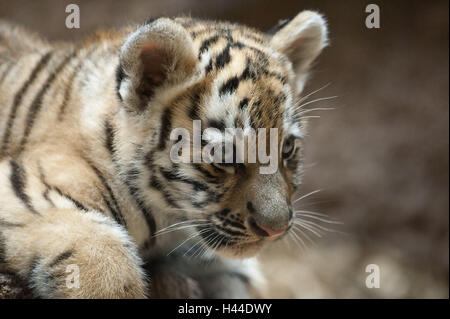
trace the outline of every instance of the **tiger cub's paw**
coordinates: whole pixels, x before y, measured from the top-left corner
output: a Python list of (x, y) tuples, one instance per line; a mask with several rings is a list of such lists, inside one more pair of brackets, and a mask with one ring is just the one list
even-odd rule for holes
[[(17, 230), (13, 233), (8, 233), (7, 258), (10, 267), (25, 281), (35, 297), (50, 298), (147, 298), (147, 280), (136, 246), (123, 227), (106, 217), (96, 213), (88, 212), (81, 214), (71, 211), (57, 211), (47, 211), (49, 218), (40, 218), (38, 223), (28, 225)], [(21, 259), (15, 260), (20, 253)]]

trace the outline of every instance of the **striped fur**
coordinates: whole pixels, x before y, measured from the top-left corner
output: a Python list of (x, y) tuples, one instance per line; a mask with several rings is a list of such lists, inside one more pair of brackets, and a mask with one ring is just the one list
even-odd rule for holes
[[(195, 20), (191, 18), (157, 19), (136, 27), (97, 33), (81, 43), (52, 45), (22, 29), (0, 21), (0, 261), (27, 281), (37, 296), (73, 298), (120, 297), (140, 298), (148, 296), (147, 280), (142, 267), (142, 260), (170, 251), (188, 236), (196, 235), (198, 240), (187, 244), (187, 248), (203, 247), (209, 249), (208, 255), (224, 256), (220, 268), (250, 279), (252, 287), (257, 280), (257, 269), (246, 262), (227, 260), (227, 256), (242, 258), (254, 255), (268, 241), (249, 226), (249, 216), (276, 229), (288, 224), (291, 196), (300, 182), (301, 148), (288, 163), (282, 159), (276, 175), (264, 176), (256, 173), (259, 165), (235, 165), (172, 163), (168, 153), (174, 142), (168, 139), (173, 128), (192, 129), (192, 120), (202, 120), (202, 127), (214, 127), (222, 130), (227, 127), (256, 128), (278, 128), (280, 145), (290, 136), (303, 137), (305, 122), (295, 115), (295, 101), (301, 91), (309, 66), (326, 42), (326, 29), (322, 16), (305, 10), (271, 36), (240, 25), (224, 22)], [(208, 227), (204, 224), (156, 237), (155, 232), (177, 221), (207, 220)], [(69, 289), (65, 283), (65, 268), (72, 263), (80, 267), (80, 289)], [(263, 211), (268, 204), (273, 213)]]

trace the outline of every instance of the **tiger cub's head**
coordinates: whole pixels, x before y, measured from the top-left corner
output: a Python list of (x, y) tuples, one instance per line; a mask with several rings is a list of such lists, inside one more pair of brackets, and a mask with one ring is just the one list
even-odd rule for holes
[[(324, 18), (315, 12), (303, 11), (290, 21), (282, 23), (269, 35), (241, 25), (214, 21), (204, 21), (187, 18), (161, 18), (144, 24), (126, 38), (121, 48), (117, 79), (117, 89), (121, 104), (122, 165), (126, 167), (127, 179), (142, 201), (168, 214), (175, 214), (188, 221), (181, 225), (202, 239), (205, 245), (221, 254), (236, 257), (252, 256), (267, 242), (278, 238), (289, 230), (293, 217), (291, 202), (294, 193), (300, 183), (305, 123), (298, 101), (312, 63), (327, 43), (327, 30)], [(223, 133), (229, 128), (241, 128), (238, 138)], [(256, 153), (256, 160), (248, 157), (252, 144)], [(261, 149), (267, 157), (258, 156)], [(238, 140), (244, 145), (244, 154)], [(199, 129), (203, 134), (198, 138)], [(261, 128), (267, 129), (259, 134)]]

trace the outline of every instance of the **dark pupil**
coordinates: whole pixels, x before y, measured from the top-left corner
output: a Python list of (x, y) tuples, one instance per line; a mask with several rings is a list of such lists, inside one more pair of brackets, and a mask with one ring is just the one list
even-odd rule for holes
[(292, 138), (288, 138), (284, 144), (283, 151), (283, 156), (284, 158), (288, 158), (292, 153), (294, 149), (294, 144)]

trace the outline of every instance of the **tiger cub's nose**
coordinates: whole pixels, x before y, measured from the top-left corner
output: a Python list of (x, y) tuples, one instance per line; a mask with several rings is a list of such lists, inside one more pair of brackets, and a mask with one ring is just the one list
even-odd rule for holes
[(286, 232), (286, 231), (289, 227), (288, 225), (287, 227), (280, 229), (273, 229), (267, 226), (260, 224), (258, 224), (254, 218), (250, 216), (248, 219), (248, 224), (251, 231), (256, 235), (262, 237), (273, 238), (281, 235)]

